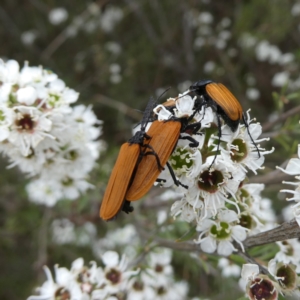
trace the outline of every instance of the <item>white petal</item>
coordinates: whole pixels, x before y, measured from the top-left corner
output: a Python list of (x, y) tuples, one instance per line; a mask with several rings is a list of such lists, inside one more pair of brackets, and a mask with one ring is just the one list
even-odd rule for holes
[(242, 270), (241, 273), (241, 277), (246, 280), (248, 281), (250, 278), (254, 278), (255, 276), (259, 274), (259, 269), (258, 265), (254, 264), (243, 264)]
[(210, 237), (208, 237), (204, 239), (201, 244), (201, 248), (204, 252), (208, 253), (212, 253), (215, 252), (215, 251), (217, 247), (216, 240)]
[(38, 122), (38, 125), (39, 129), (44, 131), (49, 132), (51, 130), (52, 126), (52, 121), (44, 117), (41, 117)]
[(119, 256), (117, 252), (113, 251), (106, 251), (102, 256), (102, 260), (104, 264), (108, 267), (113, 267), (118, 265), (119, 261)]
[(6, 76), (6, 81), (9, 82), (16, 83), (19, 75), (19, 65), (17, 61), (13, 60), (8, 60), (6, 63), (7, 72)]
[(268, 270), (271, 275), (276, 278), (276, 269), (277, 263), (275, 259), (271, 259), (268, 264)]
[(299, 228), (300, 226), (300, 207), (296, 205), (296, 206), (293, 207), (293, 214), (297, 223), (298, 223)]
[(77, 101), (79, 96), (79, 93), (72, 89), (66, 89), (65, 91), (64, 89), (63, 96), (64, 100), (68, 103), (73, 103)]
[(68, 285), (68, 284), (71, 279), (71, 275), (70, 271), (66, 268), (62, 267), (63, 268), (59, 268), (56, 264), (56, 266), (54, 266), (55, 270), (55, 274), (56, 282), (61, 285)]
[(49, 86), (49, 88), (52, 90), (56, 90), (54, 91), (59, 92), (63, 91), (64, 87), (65, 89), (65, 84), (63, 80), (59, 79), (55, 79), (57, 80), (52, 81)]
[[(3, 83), (0, 88), (0, 102), (4, 102), (8, 101), (8, 98), (11, 91), (12, 85), (11, 83)], [(0, 76), (1, 78), (1, 73)]]
[(159, 122), (160, 121), (162, 121), (170, 119), (172, 117), (172, 113), (166, 109), (163, 105), (158, 105), (158, 106), (154, 108), (153, 112), (156, 114), (157, 114)]
[(295, 175), (300, 174), (300, 159), (296, 158), (291, 158), (288, 163), (288, 165), (287, 165), (285, 170), (283, 171), (286, 173), (290, 175)]
[(229, 241), (221, 241), (220, 243), (219, 241), (218, 247), (218, 251), (217, 251), (219, 255), (226, 256), (227, 256), (231, 255), (234, 250), (234, 248), (231, 242)]
[(243, 227), (239, 225), (235, 225), (237, 226), (233, 226), (232, 231), (232, 235), (234, 238), (235, 239), (239, 241), (243, 241), (245, 240), (247, 236), (246, 229)]
[(9, 134), (9, 132), (8, 128), (2, 127), (0, 127), (0, 142), (1, 142), (8, 138)]
[(16, 93), (17, 101), (20, 103), (27, 105), (31, 105), (36, 101), (37, 97), (37, 93), (34, 87), (30, 86), (26, 86), (28, 87), (20, 88)]
[(236, 221), (238, 221), (238, 215), (232, 210), (223, 210), (219, 212), (218, 216), (220, 220), (225, 222), (230, 223)]
[(83, 258), (79, 258), (74, 261), (73, 262), (71, 266), (71, 270), (81, 270), (79, 269), (83, 268), (84, 264), (84, 262)]

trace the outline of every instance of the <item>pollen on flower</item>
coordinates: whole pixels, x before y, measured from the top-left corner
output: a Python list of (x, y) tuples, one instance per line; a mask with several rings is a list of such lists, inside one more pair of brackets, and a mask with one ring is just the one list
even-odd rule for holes
[(241, 162), (247, 156), (248, 152), (246, 144), (242, 139), (236, 139), (232, 142), (232, 146), (236, 146), (234, 147), (232, 147), (231, 154), (230, 154), (232, 161), (237, 162)]
[(214, 193), (219, 190), (219, 185), (223, 183), (224, 178), (222, 172), (215, 170), (211, 171), (207, 170), (200, 174), (198, 182), (198, 187), (203, 190), (210, 193)]
[(30, 132), (33, 130), (36, 124), (36, 123), (29, 114), (26, 114), (22, 116), (21, 119), (17, 120), (16, 121), (16, 125), (18, 129), (22, 131), (22, 130)]
[(249, 293), (250, 298), (252, 299), (261, 300), (265, 299), (266, 300), (273, 300), (277, 299), (278, 292), (277, 291), (274, 286), (274, 285), (271, 280), (258, 277), (253, 280), (250, 284)]
[(118, 284), (120, 282), (121, 278), (121, 273), (117, 270), (112, 268), (112, 270), (111, 268), (107, 274), (106, 272), (106, 278), (113, 284)]
[(220, 239), (225, 239), (229, 237), (230, 237), (231, 233), (230, 227), (228, 223), (224, 222), (220, 222), (219, 227), (218, 227), (215, 225), (212, 226), (210, 230), (210, 233), (216, 238), (222, 240)]
[(60, 300), (67, 300), (71, 298), (71, 294), (70, 294), (69, 290), (63, 287), (59, 288), (56, 292), (54, 296), (55, 299)]

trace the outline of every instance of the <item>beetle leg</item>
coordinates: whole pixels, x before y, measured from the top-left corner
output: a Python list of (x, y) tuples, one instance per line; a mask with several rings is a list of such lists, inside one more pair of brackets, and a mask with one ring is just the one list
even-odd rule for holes
[(127, 200), (125, 200), (123, 205), (122, 207), (122, 211), (123, 211), (128, 214), (129, 213), (133, 212), (134, 210), (133, 206), (131, 206), (131, 202)]
[(190, 136), (180, 136), (179, 138), (184, 140), (188, 140), (192, 142), (188, 145), (191, 147), (198, 147), (199, 143), (199, 142), (195, 140), (195, 139)]
[(180, 185), (186, 189), (188, 189), (188, 186), (185, 185), (180, 182), (176, 177), (174, 171), (169, 163), (170, 162), (167, 162), (167, 166), (168, 168), (170, 173), (175, 185), (178, 186)]
[(247, 128), (247, 131), (250, 138), (257, 151), (259, 157), (260, 159), (260, 152), (250, 133), (249, 128), (249, 126), (244, 116), (244, 112), (242, 115), (242, 119), (246, 128)]
[(142, 157), (144, 155), (154, 155), (156, 159), (158, 168), (159, 170), (163, 170), (165, 168), (161, 165), (160, 160), (157, 154), (151, 145), (145, 144), (144, 147), (147, 148), (151, 149), (153, 151), (151, 152), (146, 152), (142, 153)]
[(217, 149), (216, 154), (211, 164), (208, 169), (209, 172), (210, 170), (210, 169), (214, 163), (216, 159), (217, 155), (219, 151), (220, 144), (222, 133), (221, 127), (221, 123), (220, 118), (218, 114), (216, 114), (218, 129), (218, 136)]
[(156, 182), (160, 183), (164, 183), (167, 181), (164, 179), (157, 178), (156, 181)]

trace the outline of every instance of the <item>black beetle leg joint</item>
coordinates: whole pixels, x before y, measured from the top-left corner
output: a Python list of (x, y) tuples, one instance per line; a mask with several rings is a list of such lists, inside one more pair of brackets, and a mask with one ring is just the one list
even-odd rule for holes
[(134, 209), (131, 205), (131, 202), (127, 200), (126, 199), (123, 205), (122, 210), (123, 211), (128, 214), (134, 211)]
[(164, 179), (157, 178), (156, 181), (160, 186), (161, 188), (165, 182), (166, 184), (166, 180)]

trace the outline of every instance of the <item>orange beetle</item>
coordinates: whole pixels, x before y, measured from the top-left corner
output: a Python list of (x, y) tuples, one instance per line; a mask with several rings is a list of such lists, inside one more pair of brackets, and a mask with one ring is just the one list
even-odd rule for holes
[[(220, 83), (216, 83), (210, 80), (200, 80), (191, 85), (189, 89), (191, 93), (192, 92), (201, 97), (203, 101), (202, 105), (210, 106), (216, 113), (217, 120), (218, 124), (218, 138), (217, 153), (219, 150), (220, 142), (221, 134), (222, 136), (220, 116), (224, 121), (230, 128), (234, 132), (236, 131), (241, 120), (242, 120), (245, 125), (250, 138), (253, 144), (256, 148), (258, 155), (260, 158), (260, 153), (258, 148), (253, 139), (249, 131), (249, 126), (244, 116), (242, 106), (236, 98), (224, 85)], [(216, 155), (215, 157), (211, 165), (213, 165)]]
[[(172, 153), (177, 143), (180, 133), (181, 127), (181, 123), (177, 121), (160, 122), (156, 120), (152, 124), (147, 134), (152, 137), (149, 143), (155, 151), (160, 160), (160, 164), (164, 167)], [(125, 196), (127, 200), (131, 201), (135, 201), (143, 197), (150, 189), (153, 185), (159, 175), (161, 171), (157, 166), (154, 155), (145, 155), (141, 160), (137, 168), (134, 179)]]
[(221, 83), (216, 83), (210, 80), (200, 80), (192, 85), (189, 89), (192, 93), (193, 92), (198, 95), (203, 97), (203, 104), (211, 107), (216, 112), (217, 116), (221, 116), (226, 124), (230, 127), (233, 132), (237, 130), (238, 125), (241, 120), (245, 122), (241, 105), (234, 95)]
[[(149, 144), (158, 156), (160, 163), (163, 167), (167, 164), (175, 184), (184, 186), (177, 180), (173, 171), (167, 162), (176, 146), (181, 132), (185, 132), (190, 127), (196, 132), (199, 128), (199, 123), (188, 124), (190, 118), (174, 118), (166, 121), (159, 121), (157, 120), (153, 122), (148, 132), (147, 132), (151, 137)], [(145, 195), (151, 188), (161, 172), (156, 163), (154, 155), (146, 155), (150, 151), (147, 150), (137, 168), (134, 179), (125, 196), (128, 201), (136, 201)], [(182, 139), (187, 139), (191, 141), (190, 146), (193, 147), (198, 147), (198, 142), (189, 136), (186, 136)]]
[[(151, 116), (155, 102), (153, 98), (151, 98), (145, 110), (141, 124), (141, 129), (126, 143), (122, 145), (116, 162), (111, 174), (108, 184), (106, 188), (100, 210), (100, 217), (105, 220), (110, 220), (114, 218), (121, 209), (128, 213), (134, 210), (133, 209), (128, 201), (126, 203), (125, 196), (127, 191), (135, 175), (135, 171), (147, 148), (150, 149), (149, 154), (151, 153), (155, 155), (150, 145), (148, 145), (151, 138), (149, 134), (145, 132), (146, 128)], [(156, 169), (160, 164), (156, 155)]]

